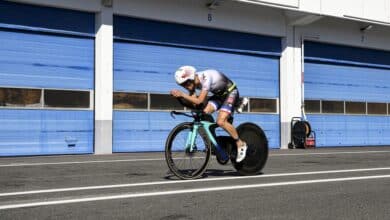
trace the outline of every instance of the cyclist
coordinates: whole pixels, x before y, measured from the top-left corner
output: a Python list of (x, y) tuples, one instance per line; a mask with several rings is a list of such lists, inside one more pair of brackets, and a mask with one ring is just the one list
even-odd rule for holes
[[(235, 84), (227, 77), (222, 73), (214, 69), (210, 69), (198, 72), (196, 70), (193, 66), (181, 66), (175, 73), (175, 79), (178, 84), (188, 90), (189, 94), (187, 94), (179, 90), (175, 89), (171, 91), (171, 95), (178, 98), (182, 98), (196, 105), (198, 105), (206, 102), (208, 92), (212, 92), (213, 96), (209, 98), (206, 106), (203, 111), (207, 114), (211, 114), (215, 111), (219, 110), (217, 121), (218, 126), (222, 128), (236, 141), (237, 149), (237, 155), (236, 162), (240, 162), (245, 159), (247, 147), (246, 143), (239, 138), (238, 133), (234, 126), (228, 121), (229, 117), (233, 114), (236, 106), (239, 100), (239, 92)], [(196, 95), (196, 89), (201, 90), (199, 95)]]

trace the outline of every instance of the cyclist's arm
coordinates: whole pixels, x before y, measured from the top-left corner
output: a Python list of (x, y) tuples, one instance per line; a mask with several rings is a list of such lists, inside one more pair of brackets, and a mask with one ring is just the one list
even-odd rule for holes
[(191, 95), (188, 95), (184, 93), (182, 95), (183, 98), (195, 104), (196, 105), (198, 105), (204, 103), (207, 97), (208, 91), (206, 90), (201, 90), (200, 95), (199, 93), (199, 97), (198, 95), (197, 97), (195, 93)]

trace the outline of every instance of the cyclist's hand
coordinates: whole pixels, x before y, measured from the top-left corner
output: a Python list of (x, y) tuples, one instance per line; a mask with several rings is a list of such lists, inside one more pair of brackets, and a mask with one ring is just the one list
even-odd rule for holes
[(182, 97), (183, 93), (179, 90), (176, 89), (172, 90), (171, 91), (171, 95), (177, 98), (178, 98)]

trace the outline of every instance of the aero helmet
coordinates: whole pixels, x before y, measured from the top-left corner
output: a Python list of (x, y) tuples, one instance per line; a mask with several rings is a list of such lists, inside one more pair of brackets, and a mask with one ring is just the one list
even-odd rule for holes
[(196, 69), (192, 66), (181, 66), (175, 73), (175, 79), (178, 85), (182, 84), (188, 80), (193, 80), (195, 79), (195, 75)]

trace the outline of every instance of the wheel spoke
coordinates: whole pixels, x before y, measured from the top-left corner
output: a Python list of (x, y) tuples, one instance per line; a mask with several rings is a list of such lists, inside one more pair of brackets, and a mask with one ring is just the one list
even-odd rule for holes
[(184, 127), (179, 127), (174, 135), (170, 135), (171, 139), (168, 141), (169, 145), (167, 146), (168, 150), (167, 154), (167, 159), (168, 165), (173, 173), (179, 177), (186, 179), (191, 178), (195, 178), (201, 175), (204, 171), (207, 165), (209, 159), (210, 153), (208, 143), (210, 142), (199, 134), (198, 133), (195, 139), (195, 144), (192, 152), (189, 152), (186, 145), (187, 141), (188, 135), (192, 128), (188, 125)]

